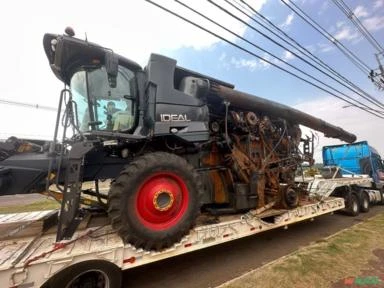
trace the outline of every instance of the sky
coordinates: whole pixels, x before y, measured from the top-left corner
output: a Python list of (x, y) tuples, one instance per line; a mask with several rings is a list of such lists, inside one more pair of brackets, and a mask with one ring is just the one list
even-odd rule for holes
[[(0, 12), (0, 24), (2, 28), (2, 44), (0, 50), (2, 57), (0, 96), (0, 140), (12, 136), (52, 140), (60, 91), (64, 86), (51, 72), (42, 45), (44, 33), (62, 34), (67, 26), (72, 26), (78, 38), (85, 39), (109, 48), (145, 67), (151, 53), (159, 53), (177, 60), (178, 65), (235, 84), (235, 89), (288, 105), (339, 126), (356, 135), (359, 141), (366, 140), (384, 156), (383, 135), (384, 119), (376, 117), (294, 77), (255, 57), (151, 5), (143, 0), (121, 1), (76, 1), (72, 0), (60, 1), (5, 1)], [(158, 3), (216, 32), (224, 38), (245, 48), (271, 62), (290, 68), (252, 45), (257, 45), (311, 75), (366, 104), (365, 100), (307, 65), (289, 51), (276, 45), (259, 33), (270, 34), (251, 20), (232, 8), (223, 0), (212, 1), (230, 10), (244, 22), (238, 21), (205, 0), (182, 0), (252, 43), (247, 43), (184, 8), (173, 0), (153, 0)], [(380, 101), (384, 103), (384, 91), (377, 90), (370, 80), (343, 55), (337, 47), (317, 32), (290, 10), (283, 2), (288, 0), (246, 0), (249, 4), (286, 33), (343, 76)], [(348, 18), (337, 8), (332, 0), (290, 0), (317, 21), (321, 26), (372, 68), (378, 67), (375, 56), (376, 50), (359, 32)], [(384, 46), (384, 0), (344, 0), (358, 18), (379, 42)], [(317, 136), (315, 159), (321, 163), (321, 146), (343, 142), (323, 137), (321, 132), (314, 131)], [(8, 102), (27, 103), (25, 107)], [(309, 128), (304, 133), (310, 134)], [(231, 0), (235, 5), (237, 0)]]

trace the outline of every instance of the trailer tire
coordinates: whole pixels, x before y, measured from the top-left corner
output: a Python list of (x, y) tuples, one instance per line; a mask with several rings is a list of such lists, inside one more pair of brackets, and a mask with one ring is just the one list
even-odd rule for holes
[(361, 199), (360, 207), (360, 211), (364, 213), (368, 212), (370, 208), (370, 199), (369, 195), (365, 192), (362, 192)]
[(384, 205), (384, 188), (383, 186), (380, 190), (381, 201), (380, 199), (379, 203), (380, 205)]
[(194, 225), (200, 210), (202, 183), (200, 178), (193, 168), (185, 159), (174, 154), (163, 152), (156, 152), (141, 156), (132, 162), (122, 171), (111, 186), (109, 194), (108, 212), (111, 223), (125, 243), (129, 243), (138, 248), (143, 248), (147, 250), (159, 250), (169, 247), (180, 240)]
[(360, 205), (358, 196), (355, 194), (351, 194), (349, 198), (347, 209), (347, 214), (351, 216), (358, 216), (360, 211)]
[(122, 273), (119, 267), (110, 262), (102, 260), (90, 260), (75, 264), (61, 271), (41, 287), (48, 288), (52, 288), (61, 287), (65, 288), (84, 287), (101, 287), (105, 288), (118, 287), (122, 287)]

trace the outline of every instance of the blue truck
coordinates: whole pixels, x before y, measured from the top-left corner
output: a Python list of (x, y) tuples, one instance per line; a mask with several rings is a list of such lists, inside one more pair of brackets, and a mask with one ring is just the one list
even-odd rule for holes
[[(362, 141), (349, 144), (345, 144), (328, 146), (324, 146), (322, 150), (323, 163), (322, 174), (323, 178), (328, 179), (327, 181), (331, 183), (339, 181), (344, 181), (345, 185), (338, 186), (330, 192), (330, 196), (343, 197), (346, 202), (346, 210), (350, 215), (355, 216), (362, 212), (368, 212), (370, 205), (378, 204), (384, 204), (384, 172), (383, 161), (376, 149), (369, 145), (367, 141)], [(332, 185), (328, 184), (329, 188)]]

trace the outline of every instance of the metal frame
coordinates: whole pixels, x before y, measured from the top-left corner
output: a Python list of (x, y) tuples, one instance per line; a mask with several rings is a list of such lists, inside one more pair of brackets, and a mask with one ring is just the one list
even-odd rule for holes
[(273, 216), (273, 221), (263, 221), (263, 217), (267, 217), (271, 215), (270, 209), (258, 215), (251, 212), (239, 216), (223, 216), (219, 218), (221, 223), (199, 226), (195, 228), (177, 244), (170, 248), (159, 252), (137, 249), (130, 245), (124, 245), (119, 236), (114, 232), (110, 226), (91, 228), (76, 232), (71, 240), (61, 242), (55, 245), (55, 235), (51, 234), (40, 237), (30, 237), (3, 241), (0, 250), (0, 280), (10, 287), (21, 285), (21, 287), (39, 287), (58, 272), (76, 263), (84, 261), (98, 259), (113, 263), (124, 270), (190, 252), (238, 239), (281, 227), (285, 228), (292, 224), (306, 220), (311, 220), (315, 217), (333, 212), (344, 208), (344, 199), (340, 198), (330, 197), (321, 201), (307, 204), (291, 210), (275, 210), (276, 216)]

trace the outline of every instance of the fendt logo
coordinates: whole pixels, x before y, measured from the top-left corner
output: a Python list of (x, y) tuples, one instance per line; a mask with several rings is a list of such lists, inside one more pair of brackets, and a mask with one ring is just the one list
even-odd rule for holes
[(161, 123), (162, 122), (189, 122), (192, 120), (188, 119), (187, 114), (160, 114)]

